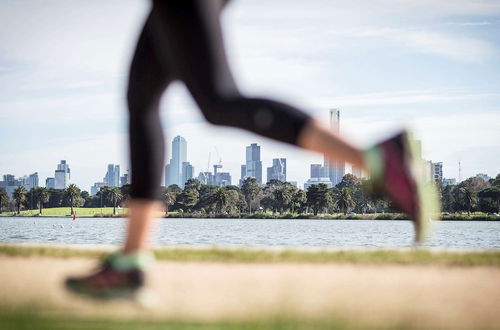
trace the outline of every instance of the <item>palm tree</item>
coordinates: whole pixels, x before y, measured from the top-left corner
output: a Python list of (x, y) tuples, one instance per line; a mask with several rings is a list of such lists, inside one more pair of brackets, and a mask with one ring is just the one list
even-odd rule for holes
[(111, 187), (109, 190), (109, 198), (111, 199), (113, 206), (113, 215), (117, 214), (116, 213), (116, 207), (119, 201), (121, 200), (122, 196), (120, 189), (117, 187)]
[(9, 199), (9, 197), (5, 190), (2, 188), (0, 188), (0, 215), (2, 212), (2, 207)]
[(168, 215), (168, 211), (170, 206), (174, 204), (176, 200), (176, 193), (167, 189), (167, 190), (164, 191), (163, 199), (165, 204), (165, 215)]
[(71, 184), (66, 188), (65, 192), (69, 198), (71, 210), (71, 215), (75, 214), (74, 213), (74, 208), (73, 210), (75, 199), (79, 196), (80, 192), (80, 190), (75, 184)]
[(261, 191), (261, 188), (256, 179), (252, 177), (247, 177), (243, 182), (241, 187), (241, 191), (243, 194), (245, 196), (249, 211), (249, 213), (252, 213), (252, 203), (255, 202)]
[(470, 215), (471, 209), (471, 208), (475, 206), (476, 202), (476, 198), (475, 193), (470, 187), (461, 187), (460, 190), (462, 196), (461, 201), (465, 208), (467, 209), (468, 215)]
[(42, 213), (43, 204), (48, 202), (50, 197), (50, 194), (47, 188), (43, 187), (37, 187), (36, 189), (35, 187), (35, 192), (36, 200), (38, 204), (39, 208), (39, 214), (43, 214)]
[(348, 211), (355, 207), (355, 203), (351, 195), (351, 192), (349, 188), (343, 187), (339, 192), (336, 197), (335, 206), (337, 208), (341, 211), (346, 215)]
[(216, 209), (218, 213), (222, 213), (227, 206), (230, 198), (230, 195), (226, 188), (222, 187), (218, 187), (213, 196), (213, 200), (216, 206)]
[(26, 199), (27, 192), (25, 188), (23, 186), (19, 186), (21, 187), (16, 188), (13, 193), (13, 197), (16, 203), (17, 209), (17, 214), (20, 214), (20, 211), (21, 205)]
[(306, 193), (307, 203), (308, 206), (311, 207), (315, 216), (320, 212), (330, 206), (332, 201), (331, 193), (330, 193), (326, 184), (320, 183), (318, 184), (310, 185)]
[(279, 209), (279, 213), (282, 214), (284, 210), (289, 208), (291, 202), (293, 197), (293, 190), (291, 185), (281, 185), (274, 190), (274, 198), (276, 202), (277, 208)]

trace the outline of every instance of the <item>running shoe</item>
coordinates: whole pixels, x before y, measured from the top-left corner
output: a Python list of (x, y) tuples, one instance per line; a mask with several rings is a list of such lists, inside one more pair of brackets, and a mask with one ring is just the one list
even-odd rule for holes
[(426, 236), (429, 221), (438, 213), (439, 205), (436, 189), (433, 182), (426, 182), (424, 162), (421, 158), (419, 148), (409, 132), (405, 130), (391, 138), (376, 145), (365, 152), (365, 158), (371, 177), (372, 188), (375, 193), (381, 192), (388, 196), (396, 207), (408, 216), (415, 226), (415, 242), (421, 242)]
[(144, 272), (140, 264), (136, 262), (139, 259), (135, 256), (125, 256), (121, 254), (112, 254), (105, 259), (96, 271), (87, 276), (77, 277), (71, 277), (65, 280), (66, 288), (73, 292), (101, 299), (128, 298), (133, 298), (144, 285)]

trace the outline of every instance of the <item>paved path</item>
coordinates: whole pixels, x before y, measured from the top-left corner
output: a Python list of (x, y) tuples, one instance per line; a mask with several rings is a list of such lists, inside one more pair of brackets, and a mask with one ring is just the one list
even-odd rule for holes
[(402, 322), (416, 324), (423, 327), (464, 328), (500, 328), (500, 268), (476, 267), (467, 267), (323, 264), (265, 264), (178, 262), (158, 262), (151, 273), (148, 286), (156, 293), (157, 303), (149, 309), (139, 308), (135, 303), (99, 303), (75, 297), (65, 292), (61, 284), (65, 276), (84, 272), (95, 265), (95, 260), (78, 258), (63, 259), (42, 257), (25, 258), (0, 256), (0, 302), (11, 305), (20, 306), (33, 303), (47, 309), (60, 309), (64, 311), (94, 315), (122, 314), (127, 316), (142, 315), (168, 317), (184, 317), (195, 320), (208, 320), (224, 318), (246, 318), (281, 315), (305, 318), (324, 318), (340, 316), (355, 322), (386, 325)]

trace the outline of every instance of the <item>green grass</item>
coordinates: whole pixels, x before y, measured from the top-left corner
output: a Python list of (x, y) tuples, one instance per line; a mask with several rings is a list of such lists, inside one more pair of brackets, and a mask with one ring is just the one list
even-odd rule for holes
[[(106, 215), (112, 216), (113, 212), (113, 207), (93, 208), (80, 208), (73, 208), (76, 213), (77, 217), (90, 217)], [(42, 210), (42, 217), (59, 217), (70, 216), (70, 207), (61, 207), (57, 208), (47, 208)], [(33, 210), (22, 210), (20, 215), (16, 215), (15, 212), (3, 212), (0, 216), (36, 216), (39, 212), (38, 208)], [(125, 213), (126, 209), (118, 209), (117, 207), (116, 211), (117, 215)]]
[(321, 319), (300, 319), (282, 316), (236, 320), (194, 321), (179, 319), (162, 319), (147, 317), (126, 318), (110, 317), (85, 317), (59, 311), (42, 312), (43, 308), (30, 306), (22, 308), (0, 307), (0, 329), (8, 329), (29, 330), (33, 329), (42, 330), (87, 329), (102, 329), (117, 330), (142, 329), (146, 330), (167, 329), (198, 330), (214, 330), (218, 329), (227, 330), (231, 329), (252, 330), (256, 329), (271, 330), (291, 330), (314, 329), (320, 330), (335, 329), (357, 330), (366, 329), (370, 330), (385, 329), (391, 330), (402, 329), (418, 329), (418, 327), (407, 324), (396, 324), (370, 325), (352, 320), (332, 316)]
[[(284, 250), (280, 251), (245, 249), (232, 249), (214, 248), (200, 249), (171, 248), (155, 250), (156, 259), (163, 260), (185, 262), (184, 261), (241, 263), (337, 263), (370, 264), (429, 265), (460, 266), (483, 266), (500, 267), (500, 251), (462, 252), (438, 252), (421, 249), (397, 250), (376, 250), (316, 251)], [(45, 256), (65, 258), (74, 257), (83, 257), (102, 258), (108, 253), (104, 251), (69, 249), (53, 247), (28, 247), (5, 244), (0, 246), (0, 255), (15, 257)]]

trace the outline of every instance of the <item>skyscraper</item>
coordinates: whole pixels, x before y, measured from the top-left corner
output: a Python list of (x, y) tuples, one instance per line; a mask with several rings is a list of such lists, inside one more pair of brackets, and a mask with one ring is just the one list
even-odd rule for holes
[(189, 179), (193, 178), (194, 173), (194, 167), (188, 162), (183, 162), (182, 165), (182, 180), (183, 186)]
[(54, 184), (54, 188), (57, 189), (64, 189), (69, 185), (70, 175), (70, 170), (69, 166), (66, 162), (66, 160), (61, 160), (59, 165), (58, 163), (57, 168), (55, 171)]
[(304, 189), (307, 190), (311, 185), (315, 185), (321, 183), (325, 184), (326, 186), (330, 188), (332, 187), (332, 183), (329, 177), (328, 168), (325, 167), (320, 164), (311, 164), (310, 167), (310, 179), (307, 180), (304, 184)]
[(437, 163), (432, 162), (431, 165), (432, 176), (431, 176), (434, 181), (438, 182), (442, 182), (443, 180), (443, 163), (441, 162), (435, 162)]
[(180, 136), (176, 136), (172, 141), (172, 156), (169, 162), (165, 168), (165, 185), (168, 186), (174, 184), (178, 185), (179, 187), (183, 188), (187, 180), (193, 177), (194, 168), (187, 160), (187, 143), (185, 139)]
[(21, 179), (17, 179), (13, 176), (15, 175), (7, 174), (3, 176), (3, 181), (0, 181), (0, 187), (4, 189), (11, 199), (15, 189), (16, 189), (23, 184)]
[(260, 146), (254, 143), (246, 147), (246, 164), (242, 166), (242, 176), (241, 181), (249, 177), (255, 178), (259, 184), (262, 184), (262, 163), (260, 159)]
[[(341, 161), (329, 159), (325, 154), (324, 159), (324, 166), (332, 183), (333, 187), (334, 186), (339, 183), (342, 179), (345, 173), (345, 162)], [(330, 128), (335, 134), (340, 135), (340, 111), (337, 109), (330, 109)]]
[(102, 188), (106, 186), (106, 183), (104, 182), (96, 182), (92, 187), (91, 185), (90, 194), (92, 195), (96, 195), (100, 190)]
[(29, 175), (25, 175), (21, 178), (18, 179), (21, 181), (21, 186), (23, 186), (28, 191), (34, 188), (39, 186), (39, 182), (38, 173), (36, 172), (34, 173)]
[(273, 165), (272, 166), (267, 168), (267, 182), (268, 182), (273, 179), (278, 180), (285, 182), (286, 180), (286, 159), (284, 158), (278, 158), (271, 161), (273, 161)]
[(46, 188), (51, 189), (55, 188), (55, 178), (48, 177), (46, 178), (46, 182), (45, 184)]
[(34, 188), (39, 186), (39, 179), (38, 172), (36, 172), (34, 173), (29, 175), (28, 179), (28, 183), (30, 187), (31, 188), (29, 189)]
[(320, 164), (311, 164), (310, 167), (310, 178), (318, 178), (325, 177), (325, 171), (324, 166), (323, 166)]
[(128, 173), (124, 173), (124, 175), (120, 177), (120, 186), (124, 186), (125, 185), (130, 184), (130, 180), (129, 179), (130, 177)]
[(114, 187), (119, 187), (120, 185), (120, 166), (118, 165), (112, 164), (108, 164), (106, 174), (103, 180), (103, 181), (107, 186)]

